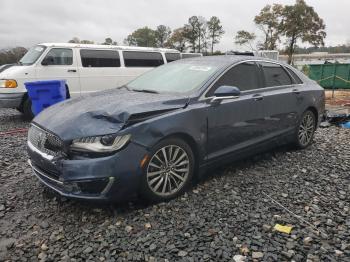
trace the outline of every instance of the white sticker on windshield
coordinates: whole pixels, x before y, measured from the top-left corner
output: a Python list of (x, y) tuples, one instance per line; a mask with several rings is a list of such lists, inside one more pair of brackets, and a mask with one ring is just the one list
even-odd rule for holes
[(37, 46), (36, 48), (35, 46), (35, 51), (40, 52), (43, 50), (43, 47)]
[(198, 71), (205, 71), (205, 72), (210, 70), (211, 68), (212, 67), (202, 66), (192, 66), (188, 69)]

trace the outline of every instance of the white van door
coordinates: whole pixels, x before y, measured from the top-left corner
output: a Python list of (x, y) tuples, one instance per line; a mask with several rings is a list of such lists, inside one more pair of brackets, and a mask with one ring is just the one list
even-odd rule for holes
[(80, 77), (81, 89), (81, 94), (87, 93), (114, 88), (118, 87), (122, 85), (118, 76), (121, 74), (121, 63), (118, 50), (108, 49), (85, 49), (81, 48), (83, 49), (78, 50), (80, 58), (78, 62), (78, 68)]
[(50, 49), (41, 61), (37, 64), (36, 69), (36, 80), (66, 80), (69, 91), (70, 97), (75, 97), (80, 95), (80, 85), (78, 72), (77, 67), (77, 61), (75, 53), (76, 49), (55, 47)]

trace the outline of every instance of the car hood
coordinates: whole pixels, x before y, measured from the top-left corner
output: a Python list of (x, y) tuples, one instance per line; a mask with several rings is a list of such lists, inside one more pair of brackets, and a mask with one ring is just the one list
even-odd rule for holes
[(190, 99), (185, 96), (171, 94), (154, 94), (141, 92), (129, 91), (125, 89), (113, 89), (105, 91), (91, 94), (59, 103), (46, 109), (33, 119), (33, 123), (54, 133), (64, 140), (69, 140), (81, 137), (94, 136), (116, 133), (126, 126), (134, 124), (173, 110), (185, 107)]

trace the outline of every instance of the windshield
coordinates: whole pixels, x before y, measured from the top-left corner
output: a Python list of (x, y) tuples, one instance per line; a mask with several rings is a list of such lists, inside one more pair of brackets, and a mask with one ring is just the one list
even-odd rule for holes
[(22, 58), (19, 62), (22, 65), (30, 65), (36, 62), (38, 58), (39, 58), (46, 48), (47, 47), (43, 46), (37, 45), (39, 46), (35, 46), (29, 49), (28, 51)]
[(218, 65), (200, 65), (192, 63), (188, 63), (180, 62), (182, 63), (173, 62), (166, 65), (158, 67), (144, 74), (127, 84), (127, 87), (135, 91), (152, 91), (155, 93), (169, 92), (180, 93), (186, 93), (194, 90), (198, 88), (216, 72), (219, 67)]

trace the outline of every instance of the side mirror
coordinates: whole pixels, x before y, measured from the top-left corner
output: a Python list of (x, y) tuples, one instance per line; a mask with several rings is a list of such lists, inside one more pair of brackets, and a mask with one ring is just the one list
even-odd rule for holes
[(41, 64), (45, 66), (54, 64), (54, 58), (52, 56), (48, 56), (43, 59)]
[(239, 97), (241, 92), (240, 89), (234, 86), (220, 86), (219, 89), (218, 87), (214, 93), (214, 97), (212, 101), (220, 101), (226, 99), (230, 99), (237, 98)]

